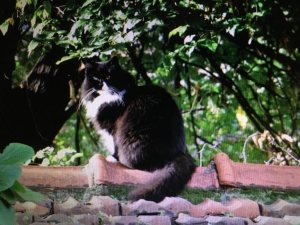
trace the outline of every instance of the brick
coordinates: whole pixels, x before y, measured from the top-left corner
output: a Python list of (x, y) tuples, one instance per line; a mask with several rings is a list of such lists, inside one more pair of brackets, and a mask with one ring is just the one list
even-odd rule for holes
[(50, 166), (52, 167), (38, 166), (22, 166), (22, 174), (19, 180), (21, 184), (22, 184), (28, 187), (42, 186), (47, 187), (47, 186), (52, 187), (81, 187), (88, 186), (88, 176), (82, 171), (84, 167), (78, 166), (58, 167)]
[(248, 199), (238, 198), (240, 199), (231, 199), (227, 204), (223, 204), (218, 202), (213, 201), (207, 198), (201, 203), (197, 205), (191, 205), (191, 216), (198, 217), (202, 217), (208, 214), (211, 215), (217, 215), (221, 214), (222, 215), (229, 214), (230, 216), (250, 218), (253, 217), (260, 215), (259, 208), (258, 204), (255, 202)]
[(268, 165), (254, 164), (236, 163), (229, 159), (227, 155), (223, 153), (218, 153), (214, 158), (219, 177), (219, 181), (221, 185), (227, 185), (236, 187), (247, 186), (262, 187), (266, 188), (281, 189), (291, 190), (300, 188), (300, 179), (296, 179), (300, 176), (300, 168), (292, 166), (280, 166)]

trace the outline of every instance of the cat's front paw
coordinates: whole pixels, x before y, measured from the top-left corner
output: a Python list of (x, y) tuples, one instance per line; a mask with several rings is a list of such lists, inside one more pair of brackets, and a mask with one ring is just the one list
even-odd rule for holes
[(111, 155), (110, 155), (106, 157), (106, 159), (108, 162), (112, 162), (115, 163), (119, 161), (114, 157)]

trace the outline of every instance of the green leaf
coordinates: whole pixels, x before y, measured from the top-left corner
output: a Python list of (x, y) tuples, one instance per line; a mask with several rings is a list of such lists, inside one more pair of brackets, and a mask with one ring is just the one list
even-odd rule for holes
[(79, 27), (83, 27), (81, 26), (87, 22), (84, 20), (79, 20), (75, 22), (72, 27), (70, 33), (73, 35), (77, 29)]
[(25, 188), (20, 182), (16, 180), (14, 184), (10, 187), (11, 190), (19, 193), (24, 193), (26, 192)]
[(43, 4), (44, 9), (43, 14), (44, 19), (48, 18), (51, 13), (51, 5), (49, 1), (44, 1)]
[(15, 220), (16, 220), (14, 207), (11, 205), (6, 201), (2, 198), (0, 198), (0, 224), (2, 225), (11, 224), (15, 224)]
[(34, 39), (29, 43), (28, 48), (28, 55), (30, 55), (33, 50), (39, 45), (39, 42), (38, 42)]
[(34, 150), (30, 147), (26, 145), (17, 143), (11, 143), (10, 145), (5, 148), (2, 154), (0, 154), (0, 164), (1, 166), (12, 165), (18, 165), (23, 163), (29, 159), (34, 155)]
[(45, 200), (46, 198), (42, 194), (31, 190), (26, 187), (23, 186), (23, 187), (25, 191), (23, 192), (18, 192), (18, 195), (23, 199), (28, 201), (33, 200), (39, 202), (41, 202)]
[(10, 24), (9, 19), (5, 21), (0, 25), (0, 29), (3, 35), (3, 36), (7, 33), (9, 25)]
[(85, 3), (81, 6), (84, 7), (95, 1), (96, 0), (89, 0), (85, 1)]
[(77, 57), (79, 56), (76, 54), (68, 56), (63, 57), (61, 60), (60, 60), (55, 63), (58, 65), (63, 62)]
[(1, 192), (1, 194), (2, 198), (6, 200), (8, 202), (12, 204), (13, 204), (19, 199), (17, 198), (18, 196), (9, 188)]
[(36, 16), (37, 18), (36, 12), (35, 12), (32, 17), (31, 22), (30, 20), (31, 26), (31, 27), (35, 27), (36, 21)]
[(22, 171), (20, 166), (18, 165), (14, 165), (16, 166), (0, 166), (0, 191), (2, 191), (7, 189), (11, 187), (14, 183), (21, 175)]
[(184, 26), (180, 26), (174, 29), (170, 32), (168, 37), (170, 38), (171, 37), (177, 34), (178, 32), (180, 37), (186, 30), (189, 26), (190, 25), (186, 25)]

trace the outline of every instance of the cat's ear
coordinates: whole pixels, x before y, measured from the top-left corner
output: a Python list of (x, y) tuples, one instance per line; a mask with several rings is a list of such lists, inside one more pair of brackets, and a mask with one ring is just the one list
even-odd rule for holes
[(92, 63), (91, 59), (87, 58), (83, 58), (81, 62), (82, 62), (81, 69), (89, 69), (93, 67), (93, 63)]
[(113, 56), (109, 61), (110, 64), (113, 65), (119, 65), (118, 61), (118, 57), (117, 56)]

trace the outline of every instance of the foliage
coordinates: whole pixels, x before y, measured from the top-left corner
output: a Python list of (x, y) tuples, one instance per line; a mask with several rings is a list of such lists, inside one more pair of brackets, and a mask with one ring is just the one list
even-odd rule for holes
[(76, 153), (76, 150), (70, 149), (71, 148), (61, 149), (57, 151), (52, 147), (47, 147), (44, 149), (40, 150), (30, 159), (26, 162), (27, 165), (33, 162), (37, 159), (42, 159), (41, 167), (42, 166), (68, 166), (75, 165), (76, 163), (76, 159), (83, 156), (83, 154), (81, 153)]
[(4, 152), (0, 156), (0, 216), (0, 224), (14, 224), (15, 216), (15, 211), (12, 205), (10, 205), (14, 203), (18, 200), (32, 200), (39, 201), (43, 200), (43, 196), (41, 194), (34, 192), (29, 189), (25, 187), (17, 181), (21, 175), (22, 171), (20, 165), (28, 159), (33, 156), (34, 152), (33, 149), (28, 146), (21, 144), (16, 143), (12, 143), (4, 149)]
[[(268, 0), (216, 1), (179, 0), (171, 1), (156, 0), (136, 1), (102, 1), (88, 0), (84, 1), (74, 0), (48, 1), (17, 1), (17, 6), (22, 13), (22, 21), (24, 25), (32, 28), (32, 37), (28, 46), (29, 55), (38, 48), (48, 49), (55, 45), (65, 48), (65, 56), (58, 63), (70, 59), (97, 56), (106, 60), (111, 54), (121, 56), (121, 64), (134, 75), (139, 84), (147, 84), (152, 83), (164, 86), (171, 92), (182, 110), (185, 122), (187, 147), (195, 158), (205, 142), (219, 148), (236, 161), (240, 161), (244, 142), (249, 135), (257, 131), (261, 133), (267, 129), (273, 137), (282, 133), (292, 136), (293, 142), (292, 150), (299, 158), (299, 83), (299, 35), (299, 5), (297, 1)], [(248, 142), (247, 147), (253, 151), (247, 151), (249, 161), (259, 163), (267, 159), (267, 154), (262, 153), (253, 143)], [(205, 150), (203, 153), (206, 164), (216, 152)], [(13, 25), (10, 18), (1, 25), (1, 31), (5, 33), (6, 27)]]

